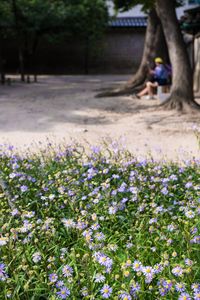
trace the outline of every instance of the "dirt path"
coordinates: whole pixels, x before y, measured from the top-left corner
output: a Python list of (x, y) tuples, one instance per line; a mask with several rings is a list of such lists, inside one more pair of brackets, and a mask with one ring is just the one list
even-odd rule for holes
[(130, 96), (107, 98), (94, 98), (98, 90), (110, 86), (121, 84), (127, 80), (128, 76), (108, 76), (40, 76), (38, 84), (21, 84), (15, 79), (11, 86), (0, 86), (0, 143), (5, 143), (14, 145), (24, 150), (29, 147), (34, 148), (39, 143), (43, 145), (47, 144), (47, 139), (57, 143), (65, 141), (70, 144), (73, 140), (87, 144), (95, 145), (101, 143), (103, 139), (107, 141), (116, 140), (120, 139), (122, 144), (131, 151), (140, 156), (144, 156), (150, 152), (155, 158), (163, 156), (172, 159), (180, 158), (186, 155), (198, 157), (199, 153), (198, 143), (192, 129), (194, 124), (200, 127), (200, 115), (195, 115), (191, 116), (183, 115), (178, 116), (176, 112), (155, 110), (159, 100), (138, 100), (134, 99)]

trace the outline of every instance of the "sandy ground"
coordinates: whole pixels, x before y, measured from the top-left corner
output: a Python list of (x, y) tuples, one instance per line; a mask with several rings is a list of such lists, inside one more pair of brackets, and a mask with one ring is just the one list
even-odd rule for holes
[(93, 145), (101, 144), (104, 139), (109, 143), (113, 140), (120, 140), (121, 144), (138, 156), (145, 156), (150, 153), (155, 158), (165, 157), (171, 159), (175, 159), (185, 157), (199, 156), (199, 150), (198, 143), (192, 128), (194, 124), (200, 127), (200, 115), (179, 115), (173, 111), (162, 111), (157, 109), (160, 100), (139, 100), (135, 99), (131, 96), (127, 96), (106, 98), (94, 98), (98, 91), (109, 86), (116, 86), (126, 81), (129, 77), (128, 75), (118, 76), (107, 75), (103, 76), (40, 76), (38, 84), (22, 84), (15, 78), (11, 86), (0, 86), (0, 144), (11, 144), (23, 150), (27, 148), (36, 149), (38, 144), (44, 145), (47, 143), (47, 139), (56, 143), (64, 142), (69, 143), (75, 140), (86, 145), (90, 144)]

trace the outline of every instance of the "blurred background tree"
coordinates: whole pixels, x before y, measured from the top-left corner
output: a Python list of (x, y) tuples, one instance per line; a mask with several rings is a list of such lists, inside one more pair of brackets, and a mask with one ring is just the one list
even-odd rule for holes
[[(36, 57), (36, 53), (39, 42), (43, 36), (48, 37), (52, 42), (63, 41), (66, 36), (74, 35), (85, 41), (85, 72), (88, 73), (88, 64), (89, 50), (96, 45), (96, 43), (102, 36), (108, 21), (108, 14), (105, 0), (93, 0), (92, 2), (88, 0), (2, 0), (0, 4), (0, 20), (1, 39), (5, 35), (13, 36), (17, 41), (19, 64), (19, 68), (21, 76), (21, 80), (25, 82), (25, 72), (27, 75), (26, 81), (30, 83), (30, 72), (34, 69)], [(1, 62), (1, 70), (3, 70), (3, 66)], [(36, 69), (35, 71), (35, 82), (36, 80)], [(3, 57), (0, 61), (3, 62)], [(3, 45), (3, 39), (1, 43)]]

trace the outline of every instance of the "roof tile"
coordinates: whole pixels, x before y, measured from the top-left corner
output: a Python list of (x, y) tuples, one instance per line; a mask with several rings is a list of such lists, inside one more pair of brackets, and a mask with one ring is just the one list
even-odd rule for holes
[(145, 17), (117, 17), (119, 18), (111, 19), (109, 22), (109, 27), (146, 27), (147, 25), (147, 18)]

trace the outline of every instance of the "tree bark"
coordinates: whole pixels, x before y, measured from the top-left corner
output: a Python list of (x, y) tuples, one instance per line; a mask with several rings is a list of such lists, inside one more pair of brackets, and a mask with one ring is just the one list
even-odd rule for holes
[(200, 33), (199, 36), (196, 37), (194, 41), (194, 90), (199, 96), (200, 94)]
[(22, 44), (21, 37), (21, 33), (19, 23), (18, 9), (16, 0), (12, 0), (12, 8), (14, 16), (14, 20), (16, 28), (17, 37), (18, 47), (19, 65), (20, 73), (21, 77), (21, 81), (25, 81), (24, 64), (24, 56)]
[(21, 80), (23, 82), (25, 82), (25, 78), (24, 63), (24, 56), (22, 48), (19, 44), (18, 46), (18, 50), (19, 60), (19, 65)]
[(137, 72), (126, 84), (116, 89), (109, 89), (108, 91), (104, 92), (98, 94), (97, 97), (114, 96), (124, 95), (128, 94), (133, 93), (135, 89), (139, 89), (144, 83), (148, 75), (148, 71), (149, 63), (152, 62), (154, 57), (158, 54), (162, 56), (160, 52), (165, 53), (164, 56), (166, 56), (167, 50), (166, 46), (161, 49), (161, 45), (166, 45), (166, 42), (163, 43), (164, 36), (161, 24), (155, 9), (153, 9), (149, 12), (146, 31), (145, 40), (143, 54), (141, 62)]
[(4, 85), (6, 81), (6, 77), (4, 69), (4, 60), (1, 56), (0, 59), (0, 79), (1, 77), (0, 81), (2, 85)]
[[(1, 84), (5, 84), (6, 80), (5, 69), (5, 61), (3, 57), (2, 52), (1, 45), (0, 47), (0, 80)], [(2, 44), (2, 41), (1, 42)]]
[(188, 56), (183, 39), (178, 21), (176, 16), (175, 7), (175, 0), (168, 1), (164, 0), (156, 0), (156, 10), (159, 18), (160, 18), (168, 48), (170, 60), (172, 65), (172, 81), (171, 94), (169, 98), (164, 102), (163, 106), (167, 108), (180, 110), (184, 110), (192, 106), (197, 107), (199, 106), (194, 102), (193, 87), (193, 75)]
[(89, 74), (89, 64), (90, 48), (90, 44), (89, 37), (87, 37), (85, 38), (84, 53), (84, 74), (87, 75)]
[[(166, 58), (166, 46), (164, 38), (164, 36), (161, 24), (156, 12), (153, 8), (149, 14), (148, 19), (145, 41), (142, 59), (138, 70), (134, 76), (130, 79), (126, 85), (126, 86), (131, 88), (132, 89), (144, 83), (147, 77), (148, 73), (149, 66), (153, 61), (156, 55), (163, 57), (164, 55)], [(165, 47), (161, 48), (160, 45), (165, 45)]]
[(31, 62), (31, 66), (33, 73), (34, 82), (36, 83), (37, 81), (37, 75), (36, 60), (36, 52), (39, 42), (39, 35), (40, 34), (36, 33), (34, 39), (33, 38), (32, 53)]

